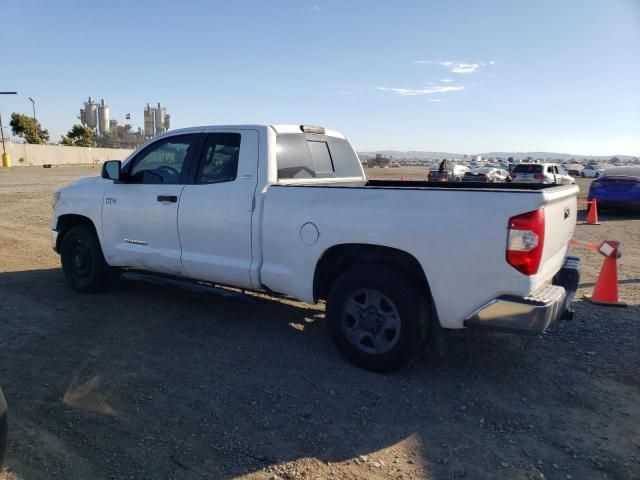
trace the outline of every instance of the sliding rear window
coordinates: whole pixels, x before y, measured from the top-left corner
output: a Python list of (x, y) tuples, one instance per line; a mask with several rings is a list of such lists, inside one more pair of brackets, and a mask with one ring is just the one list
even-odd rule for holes
[(514, 168), (513, 173), (542, 173), (543, 169), (543, 165), (537, 164), (519, 164)]
[(324, 135), (306, 134), (278, 134), (276, 142), (277, 162), (279, 179), (297, 179), (320, 178), (347, 177), (361, 176), (358, 157), (347, 141), (339, 138)]

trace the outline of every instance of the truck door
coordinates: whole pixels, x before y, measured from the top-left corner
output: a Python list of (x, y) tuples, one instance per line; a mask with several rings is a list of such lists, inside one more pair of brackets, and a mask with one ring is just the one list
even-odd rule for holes
[(226, 130), (208, 134), (202, 148), (193, 183), (185, 186), (181, 198), (178, 216), (178, 225), (182, 248), (182, 264), (186, 275), (191, 278), (243, 287), (252, 287), (250, 277), (252, 234), (252, 216), (258, 169), (259, 135), (256, 130)]
[(109, 184), (105, 193), (102, 215), (104, 242), (103, 249), (108, 263), (115, 266), (127, 266), (157, 272), (178, 275), (183, 274), (180, 260), (181, 248), (178, 234), (177, 215), (181, 195), (189, 174), (188, 165), (196, 150), (199, 136), (195, 134), (167, 137), (150, 144), (128, 162), (124, 168), (123, 182)]

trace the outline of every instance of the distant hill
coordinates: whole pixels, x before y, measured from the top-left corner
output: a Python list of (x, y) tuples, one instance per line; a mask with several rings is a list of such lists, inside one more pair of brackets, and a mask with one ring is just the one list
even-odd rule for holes
[[(597, 160), (601, 161), (610, 159), (616, 157), (622, 160), (630, 160), (638, 157), (623, 155), (590, 156), (586, 155), (578, 155), (554, 152), (486, 152), (482, 153), (466, 154), (467, 158), (471, 159), (479, 155), (484, 157), (503, 158), (513, 157), (515, 159), (521, 159), (529, 157), (536, 159), (551, 159), (564, 161), (573, 159), (581, 161)], [(378, 154), (396, 159), (407, 159), (430, 160), (447, 158), (450, 159), (454, 158), (461, 159), (465, 157), (465, 154), (447, 152), (413, 151), (379, 150), (378, 151), (358, 152), (358, 155), (363, 158), (375, 157)]]

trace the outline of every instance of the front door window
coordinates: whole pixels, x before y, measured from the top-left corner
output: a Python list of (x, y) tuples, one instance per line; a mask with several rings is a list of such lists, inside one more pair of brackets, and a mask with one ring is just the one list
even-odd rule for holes
[(155, 143), (148, 147), (136, 157), (134, 159), (127, 178), (127, 183), (158, 184), (175, 184), (184, 183), (185, 163), (193, 143), (194, 135), (180, 135)]

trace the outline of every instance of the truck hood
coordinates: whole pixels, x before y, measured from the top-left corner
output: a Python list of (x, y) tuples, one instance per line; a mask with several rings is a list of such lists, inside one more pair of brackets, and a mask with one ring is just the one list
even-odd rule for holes
[(90, 177), (86, 177), (78, 179), (70, 184), (69, 186), (74, 186), (88, 184), (96, 182), (101, 177), (97, 176), (94, 176)]

